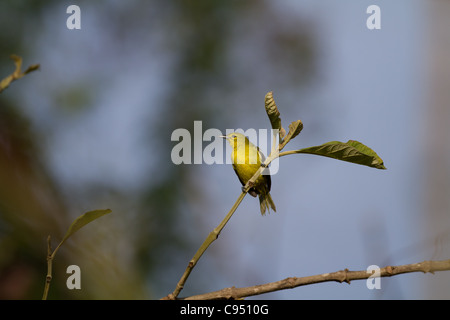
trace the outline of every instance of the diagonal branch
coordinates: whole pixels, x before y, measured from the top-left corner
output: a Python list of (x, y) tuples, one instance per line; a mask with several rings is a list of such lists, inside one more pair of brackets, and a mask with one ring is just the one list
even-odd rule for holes
[(269, 156), (263, 164), (255, 173), (242, 189), (242, 191), (240, 195), (233, 206), (218, 226), (211, 232), (197, 251), (194, 256), (189, 262), (183, 274), (177, 284), (173, 292), (162, 299), (168, 300), (176, 300), (183, 287), (193, 269), (203, 254), (208, 248), (218, 237), (222, 230), (230, 219), (246, 195), (249, 190), (261, 174), (265, 167), (267, 167), (274, 159), (278, 157), (278, 152), (275, 152), (275, 155), (270, 154)]
[[(361, 271), (350, 271), (347, 269), (340, 271), (298, 278), (296, 277), (290, 277), (279, 281), (248, 287), (238, 288), (232, 287), (208, 293), (183, 298), (187, 300), (203, 300), (226, 299), (239, 299), (247, 297), (282, 290), (295, 288), (301, 286), (324, 282), (346, 282), (350, 284), (350, 281), (357, 280), (367, 279), (375, 276), (370, 272), (365, 270)], [(401, 274), (414, 272), (433, 273), (439, 271), (445, 271), (450, 270), (450, 259), (439, 261), (425, 261), (418, 263), (396, 266), (387, 266), (379, 270), (379, 277), (389, 277)]]

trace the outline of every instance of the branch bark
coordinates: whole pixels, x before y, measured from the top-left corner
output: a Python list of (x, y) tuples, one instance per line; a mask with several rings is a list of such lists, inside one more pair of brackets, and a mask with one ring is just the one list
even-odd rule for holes
[[(225, 288), (221, 290), (203, 294), (186, 297), (185, 300), (206, 300), (229, 299), (233, 300), (256, 295), (282, 290), (295, 288), (301, 286), (324, 282), (346, 282), (350, 284), (350, 281), (357, 280), (368, 279), (372, 274), (365, 270), (359, 271), (350, 271), (346, 269), (340, 271), (304, 277), (290, 277), (279, 281), (248, 287), (237, 288), (235, 287)], [(433, 273), (439, 271), (446, 271), (450, 270), (450, 259), (439, 261), (425, 261), (418, 263), (396, 266), (387, 266), (380, 269), (380, 277), (389, 277), (401, 274), (414, 272)]]
[(16, 68), (14, 72), (0, 81), (0, 93), (10, 86), (9, 85), (13, 82), (21, 78), (27, 74), (36, 70), (39, 69), (40, 65), (38, 64), (32, 65), (27, 68), (23, 73), (21, 70), (22, 62), (22, 58), (18, 56), (14, 55), (10, 55), (11, 59), (14, 60)]

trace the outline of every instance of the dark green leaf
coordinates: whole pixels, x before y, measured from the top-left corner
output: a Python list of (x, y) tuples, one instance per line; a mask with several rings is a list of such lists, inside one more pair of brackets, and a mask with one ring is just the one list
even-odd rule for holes
[(379, 169), (386, 169), (382, 160), (372, 149), (357, 141), (353, 140), (350, 140), (345, 143), (337, 141), (328, 142), (321, 145), (302, 149), (294, 151), (288, 151), (280, 154), (280, 156), (289, 154), (298, 153), (314, 154), (317, 155), (324, 156), (340, 160), (376, 168)]

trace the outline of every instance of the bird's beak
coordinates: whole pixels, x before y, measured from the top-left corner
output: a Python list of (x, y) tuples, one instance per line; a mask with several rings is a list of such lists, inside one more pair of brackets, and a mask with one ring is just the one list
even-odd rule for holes
[(227, 139), (227, 136), (221, 136), (223, 135), (219, 136), (220, 137), (226, 139)]

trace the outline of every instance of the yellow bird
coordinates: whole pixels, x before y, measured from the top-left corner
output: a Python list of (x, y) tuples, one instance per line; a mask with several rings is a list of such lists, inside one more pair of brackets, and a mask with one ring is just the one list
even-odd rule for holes
[[(226, 139), (230, 144), (232, 148), (231, 159), (233, 168), (243, 186), (250, 180), (265, 160), (265, 157), (258, 147), (251, 143), (247, 137), (243, 134), (234, 132), (222, 137)], [(271, 187), (271, 180), (270, 175), (260, 175), (248, 193), (254, 197), (259, 196), (261, 214), (264, 215), (267, 209), (270, 214), (270, 207), (276, 212), (276, 208), (269, 192)]]

